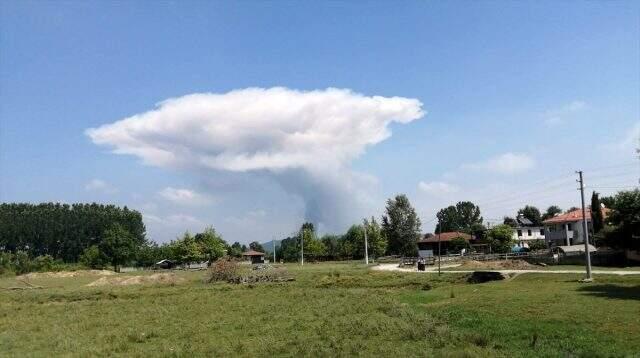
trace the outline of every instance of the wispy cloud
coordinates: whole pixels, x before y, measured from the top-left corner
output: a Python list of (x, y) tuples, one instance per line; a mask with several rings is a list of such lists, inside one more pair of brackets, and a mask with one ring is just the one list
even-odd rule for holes
[(87, 191), (100, 192), (108, 194), (114, 194), (118, 192), (118, 189), (113, 186), (110, 184), (100, 179), (92, 179), (92, 180), (85, 184), (85, 190)]
[(170, 201), (176, 204), (188, 206), (197, 206), (204, 205), (208, 204), (212, 202), (212, 198), (209, 196), (204, 194), (198, 193), (192, 190), (181, 188), (166, 187), (158, 193), (163, 199)]
[(552, 126), (560, 124), (570, 119), (575, 114), (581, 112), (587, 108), (588, 106), (585, 101), (575, 100), (560, 107), (547, 111), (544, 116), (544, 123), (549, 126)]
[(457, 186), (444, 182), (436, 181), (432, 182), (428, 182), (420, 181), (418, 185), (419, 190), (425, 193), (432, 195), (444, 195), (457, 192), (460, 190)]
[(476, 163), (464, 164), (462, 167), (466, 169), (481, 170), (502, 174), (514, 174), (524, 172), (534, 168), (536, 164), (535, 159), (527, 154), (510, 152)]

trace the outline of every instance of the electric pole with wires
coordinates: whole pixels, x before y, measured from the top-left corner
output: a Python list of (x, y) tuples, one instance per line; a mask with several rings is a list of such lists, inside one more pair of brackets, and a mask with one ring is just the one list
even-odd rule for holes
[[(586, 270), (587, 276), (585, 281), (590, 282), (594, 279), (592, 277), (590, 256), (589, 247), (589, 239), (587, 219), (585, 206), (584, 193), (584, 186), (583, 173), (584, 172), (580, 171), (575, 172), (579, 175), (579, 179), (577, 181), (580, 185), (581, 199), (583, 220), (582, 224), (583, 230), (583, 235), (585, 251), (586, 266)], [(596, 208), (597, 211), (601, 208)], [(592, 207), (591, 210), (595, 210)]]

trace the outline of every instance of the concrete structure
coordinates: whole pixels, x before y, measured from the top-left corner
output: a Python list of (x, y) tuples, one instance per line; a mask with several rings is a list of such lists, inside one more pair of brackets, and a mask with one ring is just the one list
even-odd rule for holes
[[(545, 235), (549, 247), (578, 245), (579, 244), (584, 244), (584, 235), (582, 223), (583, 218), (582, 209), (576, 209), (563, 214), (560, 214), (544, 221)], [(587, 207), (586, 211), (588, 230), (592, 230), (591, 215), (591, 209)], [(603, 208), (602, 207), (603, 215), (606, 218), (609, 209)]]
[(545, 230), (544, 226), (536, 226), (528, 219), (521, 215), (519, 215), (516, 219), (518, 226), (513, 229), (513, 233), (512, 237), (518, 247), (529, 248), (529, 244), (533, 241), (540, 240), (545, 240)]

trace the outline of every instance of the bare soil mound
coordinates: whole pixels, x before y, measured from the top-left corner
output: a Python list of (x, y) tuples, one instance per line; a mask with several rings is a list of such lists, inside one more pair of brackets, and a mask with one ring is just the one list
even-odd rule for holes
[(180, 283), (186, 281), (182, 278), (177, 276), (173, 273), (159, 273), (157, 274), (138, 276), (131, 276), (109, 277), (102, 277), (99, 279), (86, 285), (87, 286), (124, 286), (146, 284), (161, 284), (168, 285)]
[(105, 270), (80, 270), (76, 271), (70, 271), (48, 272), (35, 272), (22, 275), (17, 278), (28, 279), (54, 278), (68, 278), (82, 276), (107, 276), (114, 275), (116, 272)]
[(472, 269), (497, 270), (505, 269), (509, 270), (528, 269), (536, 268), (537, 267), (523, 260), (511, 260), (489, 261), (480, 261), (470, 260), (463, 263), (457, 268)]

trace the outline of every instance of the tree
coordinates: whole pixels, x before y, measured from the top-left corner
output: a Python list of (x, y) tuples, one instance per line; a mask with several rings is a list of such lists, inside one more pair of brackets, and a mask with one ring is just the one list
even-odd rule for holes
[(236, 241), (231, 245), (228, 253), (229, 255), (230, 256), (238, 258), (242, 256), (243, 251), (242, 250), (242, 245), (238, 242)]
[(553, 205), (548, 207), (545, 213), (541, 216), (541, 220), (543, 221), (553, 217), (557, 215), (562, 213), (562, 209), (559, 207), (555, 205)]
[(449, 247), (450, 247), (452, 251), (460, 252), (462, 249), (469, 248), (469, 244), (464, 238), (460, 237), (457, 237), (452, 239), (449, 243)]
[(491, 245), (492, 251), (496, 252), (501, 253), (509, 252), (513, 245), (513, 241), (512, 237), (513, 231), (512, 227), (502, 224), (504, 225), (498, 225), (490, 229), (487, 234), (487, 242)]
[(610, 233), (606, 236), (609, 246), (629, 249), (640, 250), (640, 189), (636, 189), (631, 191), (621, 191), (616, 194), (614, 204), (608, 218), (608, 220), (613, 227), (609, 229)]
[(119, 224), (113, 224), (105, 233), (101, 243), (99, 246), (99, 250), (103, 253), (114, 268), (114, 271), (119, 272), (119, 267), (135, 256), (136, 250), (138, 247), (138, 243), (132, 234), (121, 225)]
[(471, 233), (473, 225), (482, 224), (483, 220), (479, 207), (471, 202), (467, 201), (462, 201), (453, 206), (453, 205), (446, 208), (442, 209), (437, 213), (438, 223), (436, 227), (436, 232), (444, 232), (459, 231), (467, 233)]
[(599, 194), (597, 192), (593, 191), (591, 199), (591, 212), (593, 232), (596, 234), (602, 230), (604, 226), (604, 219), (599, 198)]
[(531, 221), (533, 226), (540, 226), (542, 221), (541, 218), (541, 214), (539, 210), (539, 209), (534, 206), (526, 205), (525, 207), (518, 210), (518, 215), (522, 215), (525, 218)]
[(202, 246), (198, 243), (192, 235), (188, 231), (183, 234), (183, 237), (178, 239), (171, 243), (173, 247), (174, 252), (174, 256), (179, 262), (188, 264), (194, 262), (200, 262), (205, 259), (205, 255), (202, 250)]
[(304, 255), (313, 258), (317, 258), (323, 256), (325, 253), (325, 249), (324, 245), (321, 241), (317, 239), (315, 233), (314, 226), (311, 222), (306, 222), (302, 225), (298, 235), (299, 239), (302, 243), (304, 252)]
[(325, 248), (325, 254), (329, 260), (335, 260), (337, 259), (342, 255), (340, 250), (341, 246), (341, 238), (336, 235), (324, 235), (320, 240), (323, 244)]
[(408, 256), (415, 256), (417, 253), (417, 241), (420, 235), (420, 231), (421, 223), (414, 209), (411, 205), (406, 195), (398, 195), (393, 199), (387, 199), (386, 214), (382, 219), (382, 230), (388, 241), (388, 251), (392, 254), (398, 254)]
[(200, 251), (204, 256), (207, 261), (209, 266), (215, 261), (226, 254), (227, 250), (227, 244), (222, 238), (215, 230), (212, 226), (209, 226), (201, 233), (196, 234), (194, 238), (195, 242), (200, 246)]
[(504, 225), (508, 225), (515, 228), (515, 227), (519, 226), (518, 225), (517, 221), (514, 218), (506, 216), (503, 219), (503, 223)]
[(109, 258), (101, 252), (97, 245), (94, 245), (86, 249), (85, 249), (80, 257), (80, 262), (85, 266), (94, 269), (103, 269), (109, 262)]
[(260, 252), (264, 252), (265, 251), (263, 247), (259, 242), (255, 241), (254, 241), (249, 244), (250, 249), (256, 251)]
[(371, 257), (379, 257), (384, 255), (387, 249), (388, 243), (383, 231), (381, 227), (377, 222), (373, 216), (369, 221), (365, 219), (364, 224), (366, 229), (368, 245), (368, 252)]

